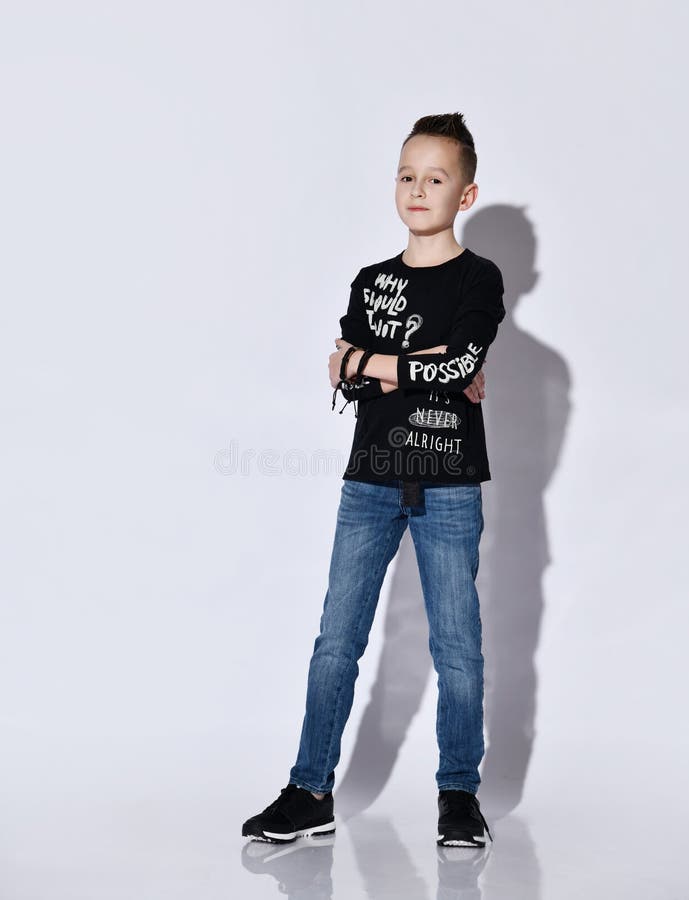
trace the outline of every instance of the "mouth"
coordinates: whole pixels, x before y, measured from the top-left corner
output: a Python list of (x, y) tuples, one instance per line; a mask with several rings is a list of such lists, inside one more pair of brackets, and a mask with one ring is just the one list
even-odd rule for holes
[(415, 206), (417, 207), (408, 207), (408, 211), (428, 211), (428, 208)]

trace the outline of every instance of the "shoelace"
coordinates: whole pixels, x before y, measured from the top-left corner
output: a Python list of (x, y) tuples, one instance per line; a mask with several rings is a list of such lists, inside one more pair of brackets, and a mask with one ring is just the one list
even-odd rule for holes
[(274, 801), (264, 810), (262, 814), (269, 814), (275, 812), (284, 801), (286, 793), (293, 793), (293, 787), (288, 786), (281, 789), (280, 796)]
[(480, 808), (475, 801), (474, 806), (475, 810), (479, 815), (488, 834), (490, 838), (491, 842), (494, 842), (487, 823)]

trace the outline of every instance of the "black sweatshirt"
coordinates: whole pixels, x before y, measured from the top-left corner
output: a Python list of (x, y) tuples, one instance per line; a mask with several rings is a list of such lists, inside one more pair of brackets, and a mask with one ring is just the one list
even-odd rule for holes
[[(402, 261), (403, 251), (393, 258), (362, 268), (352, 283), (348, 311), (340, 320), (342, 338), (360, 348), (399, 356), (397, 370), (398, 388), (385, 395), (380, 380), (365, 375), (362, 385), (342, 384), (340, 390), (348, 402), (353, 401), (357, 416), (352, 448), (343, 479), (380, 483), (394, 479), (452, 484), (474, 484), (490, 479), (481, 404), (472, 402), (463, 392), (479, 371), (504, 315), (502, 274), (495, 263), (466, 248), (459, 255), (435, 266), (411, 267)], [(448, 344), (446, 353), (410, 355), (413, 351)]]

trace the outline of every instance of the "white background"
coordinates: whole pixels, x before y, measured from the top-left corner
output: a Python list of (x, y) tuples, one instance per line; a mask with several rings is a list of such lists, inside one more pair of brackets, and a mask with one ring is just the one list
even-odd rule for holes
[[(485, 630), (487, 743), (481, 799), (497, 843), (478, 879), (482, 897), (684, 897), (688, 737), (686, 548), (686, 11), (679, 3), (365, 5), (110, 2), (4, 4), (0, 29), (0, 396), (2, 397), (2, 607), (0, 628), (0, 890), (10, 898), (278, 896), (278, 883), (243, 866), (241, 822), (269, 802), (287, 782), (299, 739), (307, 670), (325, 590), (342, 475), (355, 419), (332, 411), (327, 368), (351, 281), (361, 266), (401, 252), (408, 237), (394, 207), (394, 177), (403, 138), (422, 114), (463, 111), (479, 154), (475, 208), (456, 219), (456, 239), (502, 267), (509, 313), (488, 361), (485, 408), (493, 481), (484, 485), (485, 529), (480, 578)], [(435, 692), (409, 534), (390, 569), (358, 684), (337, 773), (346, 798), (368, 807), (333, 847), (335, 897), (432, 897), (439, 891), (435, 850)], [(393, 745), (382, 750), (361, 725), (367, 710), (391, 721), (380, 728)], [(407, 863), (374, 870), (395, 842)], [(358, 854), (356, 821), (381, 852)], [(409, 625), (404, 655), (395, 652), (395, 626)], [(376, 780), (370, 765), (382, 753), (384, 774)]]

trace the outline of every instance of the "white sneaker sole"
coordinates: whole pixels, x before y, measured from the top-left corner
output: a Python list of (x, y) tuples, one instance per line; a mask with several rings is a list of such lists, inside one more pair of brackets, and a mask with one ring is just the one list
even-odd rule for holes
[(442, 844), (444, 846), (458, 846), (481, 847), (485, 846), (485, 835), (477, 836), (473, 836), (474, 842), (465, 840), (453, 839), (445, 841), (444, 839), (444, 835), (438, 833), (437, 838), (437, 842)]
[(335, 823), (333, 819), (331, 822), (310, 828), (305, 829), (301, 829), (291, 833), (274, 833), (263, 830), (263, 835), (264, 839), (283, 841), (289, 841), (301, 837), (309, 837), (315, 834), (335, 832)]

